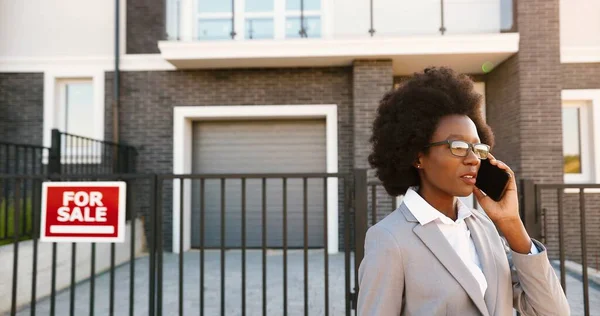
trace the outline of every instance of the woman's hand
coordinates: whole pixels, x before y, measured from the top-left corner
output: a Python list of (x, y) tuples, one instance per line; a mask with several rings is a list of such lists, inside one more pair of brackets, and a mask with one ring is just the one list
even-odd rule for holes
[(514, 172), (503, 162), (496, 160), (494, 156), (490, 154), (488, 158), (491, 164), (497, 166), (508, 173), (510, 177), (504, 194), (500, 201), (496, 202), (476, 187), (473, 191), (479, 203), (491, 220), (503, 234), (512, 250), (519, 253), (526, 254), (531, 252), (532, 242), (520, 218), (517, 188)]
[(504, 194), (501, 200), (497, 202), (492, 199), (483, 193), (479, 188), (475, 187), (473, 191), (479, 203), (491, 220), (497, 225), (505, 222), (516, 221), (520, 221), (517, 187), (514, 172), (504, 163), (498, 160), (491, 154), (489, 154), (488, 158), (491, 164), (500, 168), (508, 173), (510, 177)]

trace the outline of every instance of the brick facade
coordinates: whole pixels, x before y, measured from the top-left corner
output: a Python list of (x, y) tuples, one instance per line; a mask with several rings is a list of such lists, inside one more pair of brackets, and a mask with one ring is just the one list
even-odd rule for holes
[[(354, 148), (353, 152), (354, 158), (354, 167), (368, 169), (368, 181), (376, 180), (374, 176), (374, 170), (371, 169), (368, 162), (368, 156), (371, 151), (371, 146), (369, 140), (372, 133), (372, 125), (379, 102), (385, 93), (390, 91), (394, 85), (394, 78), (391, 60), (356, 60), (353, 65), (353, 86), (354, 106), (353, 104)], [(383, 218), (393, 211), (393, 202), (391, 197), (387, 193), (382, 185), (369, 187), (368, 200), (368, 216), (370, 223), (375, 215), (377, 221)], [(375, 206), (372, 202), (376, 202)]]
[(126, 25), (126, 50), (127, 54), (147, 54), (160, 53), (157, 45), (159, 40), (164, 40), (166, 37), (165, 23), (166, 19), (165, 8), (165, 0), (127, 0)]
[(520, 176), (542, 182), (561, 183), (563, 178), (562, 135), (561, 122), (562, 118), (561, 97), (559, 0), (536, 0), (527, 2), (523, 1), (517, 2), (518, 21), (520, 37), (520, 47), (517, 55), (519, 68), (520, 130), (521, 134), (520, 145)]
[(492, 151), (497, 157), (508, 164), (515, 172), (517, 176), (521, 176), (520, 157), (520, 102), (519, 98), (520, 94), (518, 70), (518, 56), (513, 56), (496, 68), (487, 76), (486, 87), (486, 118), (495, 135), (495, 145)]
[(355, 61), (353, 68), (353, 90), (354, 102), (353, 111), (354, 133), (354, 168), (370, 168), (367, 159), (371, 149), (369, 142), (373, 122), (379, 102), (385, 93), (392, 89), (394, 81), (392, 65), (391, 60), (380, 60), (376, 61)]
[(4, 141), (23, 143), (37, 145), (42, 145), (43, 139), (43, 92), (44, 86), (43, 73), (0, 73), (0, 139)]
[(561, 91), (562, 84), (560, 61), (559, 0), (541, 1), (537, 4), (518, 2), (517, 18), (519, 22), (520, 42), (519, 52), (500, 65), (486, 76), (487, 118), (496, 135), (496, 145), (495, 152), (514, 169), (518, 177), (532, 179), (538, 182), (561, 183), (563, 177), (562, 166)]
[(600, 63), (569, 63), (561, 65), (562, 79), (562, 89), (600, 89)]
[[(518, 14), (520, 38), (519, 53), (507, 60), (487, 75), (486, 89), (488, 121), (496, 134), (496, 154), (512, 166), (519, 178), (531, 179), (538, 183), (563, 183), (562, 124), (562, 112), (561, 89), (600, 89), (600, 81), (595, 74), (600, 68), (592, 64), (560, 64), (559, 0), (550, 1), (518, 2)], [(564, 222), (566, 258), (581, 263), (581, 233), (579, 217), (579, 198), (578, 194), (564, 193)], [(555, 190), (544, 190), (541, 195), (541, 205), (546, 215), (544, 219), (546, 243), (551, 259), (558, 259), (559, 252), (558, 237), (558, 198)], [(600, 248), (598, 235), (600, 231), (598, 223), (600, 194), (586, 194), (588, 252), (588, 263), (595, 267)]]
[[(121, 75), (122, 85), (121, 112), (121, 140), (139, 147), (138, 171), (145, 172), (171, 173), (173, 162), (173, 106), (240, 105), (338, 104), (338, 137), (339, 173), (350, 173), (353, 166), (352, 105), (352, 68), (308, 68), (306, 69), (271, 69), (155, 72), (126, 72)], [(168, 250), (171, 246), (172, 218), (170, 195), (170, 184), (165, 182), (163, 200), (165, 206), (164, 223), (164, 243)], [(106, 95), (106, 139), (112, 139), (112, 114), (111, 110), (112, 92), (107, 88)], [(106, 73), (106, 87), (112, 87), (112, 73)]]

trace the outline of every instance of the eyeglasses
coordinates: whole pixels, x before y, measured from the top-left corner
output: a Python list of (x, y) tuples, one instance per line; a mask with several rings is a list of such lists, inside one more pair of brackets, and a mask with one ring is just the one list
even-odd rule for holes
[(490, 146), (485, 144), (478, 143), (476, 144), (472, 144), (464, 141), (452, 140), (447, 140), (445, 141), (435, 142), (425, 146), (425, 148), (440, 145), (449, 145), (450, 150), (453, 155), (460, 157), (466, 157), (468, 154), (471, 148), (478, 159), (487, 159), (490, 151)]

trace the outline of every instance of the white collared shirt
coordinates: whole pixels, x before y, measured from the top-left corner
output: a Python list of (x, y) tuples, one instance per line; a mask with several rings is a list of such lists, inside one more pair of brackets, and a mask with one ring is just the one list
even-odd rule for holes
[[(435, 222), (437, 226), (449, 243), (459, 256), (478, 283), (483, 297), (484, 296), (488, 285), (485, 277), (483, 273), (480, 260), (468, 227), (464, 220), (473, 214), (471, 210), (459, 200), (457, 200), (457, 220), (454, 221), (437, 210), (421, 197), (417, 192), (418, 187), (410, 187), (403, 198), (403, 202), (421, 225), (425, 225), (431, 222)], [(532, 244), (531, 254), (539, 253), (536, 247)]]

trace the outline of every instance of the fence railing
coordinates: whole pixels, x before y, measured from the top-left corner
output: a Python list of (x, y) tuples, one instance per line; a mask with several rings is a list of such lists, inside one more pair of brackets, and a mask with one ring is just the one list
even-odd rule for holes
[(535, 184), (531, 181), (525, 179), (522, 184), (523, 206), (523, 213), (526, 226), (531, 236), (538, 239), (547, 246), (550, 260), (559, 265), (561, 285), (568, 295), (567, 281), (569, 277), (581, 278), (583, 289), (584, 316), (590, 315), (590, 279), (588, 273), (588, 269), (595, 267), (596, 271), (600, 269), (600, 239), (587, 239), (598, 233), (597, 219), (600, 215), (600, 184)]
[[(253, 12), (237, 10), (232, 1), (226, 1), (217, 7), (197, 6), (198, 0), (166, 0), (165, 23), (167, 40), (176, 40), (189, 41), (234, 40), (275, 39), (278, 35), (287, 38), (358, 38), (365, 37), (460, 34), (516, 32), (514, 0), (468, 1), (395, 1), (361, 0), (352, 2), (353, 10), (322, 10), (321, 1), (298, 0), (294, 1), (287, 1), (285, 7), (279, 8), (263, 7), (259, 13), (252, 7)], [(331, 34), (323, 34), (327, 29), (324, 22), (333, 17), (336, 21), (336, 26), (330, 30)], [(255, 16), (267, 14), (270, 18)], [(272, 16), (283, 16), (279, 20)]]
[(52, 144), (49, 150), (48, 165), (50, 174), (98, 174), (131, 173), (135, 173), (135, 164), (137, 153), (135, 147), (127, 145), (115, 143), (109, 141), (99, 140), (67, 133), (54, 129), (52, 132)]
[[(590, 309), (590, 280), (587, 269), (594, 267), (596, 271), (600, 270), (600, 239), (587, 238), (599, 234), (598, 223), (600, 216), (600, 184), (537, 184), (531, 180), (522, 180), (519, 191), (521, 217), (530, 236), (542, 242), (547, 248), (549, 257), (555, 267), (560, 270), (560, 278), (563, 289), (567, 292), (567, 280), (570, 276), (581, 280), (583, 289), (582, 298), (585, 316), (592, 315)], [(365, 222), (373, 225), (397, 208), (399, 200), (388, 195), (379, 181), (367, 182), (368, 190), (355, 192), (355, 201), (360, 209), (364, 209), (364, 212), (356, 212), (357, 216), (364, 214), (362, 219), (356, 221), (357, 225), (357, 235), (361, 236), (361, 231), (365, 231), (366, 227), (360, 227), (361, 223)], [(363, 253), (361, 247), (357, 246), (356, 254), (358, 264), (362, 259)], [(471, 206), (478, 207), (474, 196)], [(600, 285), (595, 281), (595, 288)], [(580, 291), (573, 291), (579, 296)], [(580, 300), (578, 296), (574, 300)]]
[(0, 141), (0, 173), (9, 174), (45, 174), (47, 165), (43, 163), (43, 158), (48, 155), (49, 148), (37, 145), (23, 144)]
[[(127, 207), (132, 213), (126, 229), (128, 233), (124, 244), (54, 243), (39, 243), (39, 214), (33, 213), (34, 239), (25, 243), (19, 242), (20, 234), (14, 236), (12, 263), (0, 268), (3, 275), (12, 276), (12, 291), (0, 298), (0, 314), (3, 307), (35, 316), (36, 311), (49, 311), (50, 315), (92, 315), (108, 309), (110, 314), (133, 314), (143, 311), (146, 315), (179, 314), (209, 315), (252, 314), (270, 311), (304, 310), (304, 314), (351, 315), (355, 298), (357, 261), (353, 253), (355, 217), (352, 211), (352, 175), (327, 173), (299, 174), (274, 174), (150, 175), (144, 174), (106, 175), (0, 176), (0, 183), (22, 183), (29, 180), (39, 187), (43, 181), (77, 181), (81, 179), (104, 181), (127, 181)], [(28, 196), (39, 206), (39, 196), (17, 190), (9, 199), (19, 201)], [(365, 185), (366, 172), (360, 173), (356, 185)], [(139, 250), (141, 244), (147, 245), (147, 255), (141, 254)], [(167, 248), (174, 240), (173, 249), (177, 254), (169, 254)], [(185, 240), (193, 237), (196, 231), (197, 242)], [(142, 222), (143, 226), (136, 228), (135, 222)], [(173, 218), (173, 225), (167, 225), (169, 218)], [(190, 246), (198, 251), (187, 251)], [(331, 249), (333, 240), (337, 249)], [(145, 232), (140, 240), (140, 231)]]
[[(0, 174), (25, 175), (54, 175), (59, 174), (72, 175), (83, 174), (92, 175), (119, 174), (134, 173), (137, 154), (135, 147), (106, 141), (93, 139), (67, 133), (54, 129), (52, 133), (51, 147), (5, 142), (0, 142)], [(0, 245), (12, 243), (17, 230), (13, 227), (14, 222), (19, 221), (19, 233), (21, 240), (32, 238), (32, 225), (31, 221), (33, 206), (31, 196), (27, 195), (36, 189), (30, 181), (13, 182), (4, 182), (0, 187)], [(21, 197), (18, 201), (9, 198), (15, 194), (16, 190), (20, 190)], [(21, 217), (17, 218), (16, 213), (17, 206)]]

